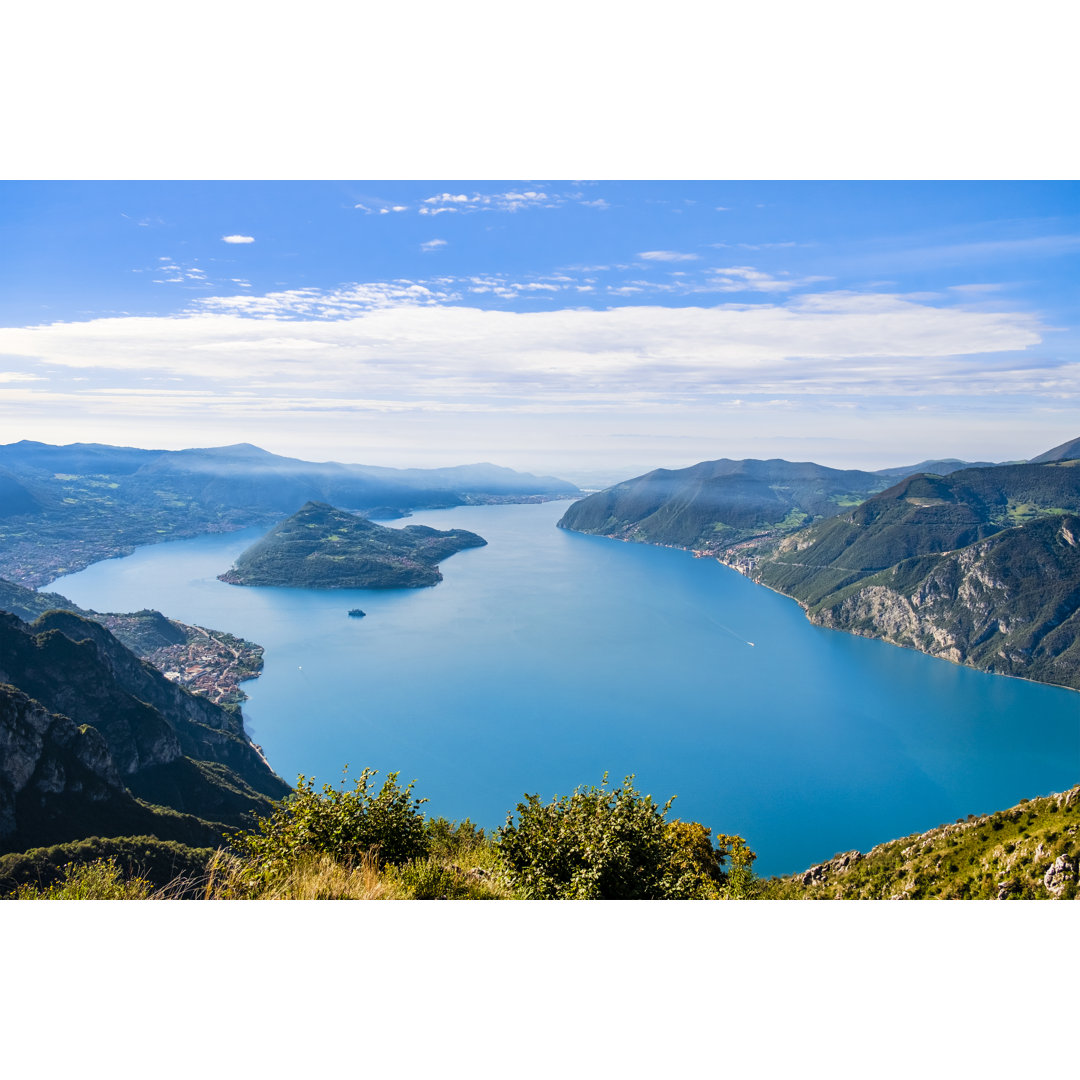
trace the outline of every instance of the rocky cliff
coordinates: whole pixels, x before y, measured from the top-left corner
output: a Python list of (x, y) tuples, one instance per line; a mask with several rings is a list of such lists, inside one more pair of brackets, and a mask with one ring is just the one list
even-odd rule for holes
[(0, 850), (78, 838), (101, 828), (113, 830), (100, 835), (147, 834), (206, 843), (221, 835), (224, 825), (243, 824), (289, 791), (244, 734), (239, 712), (219, 707), (173, 683), (129, 651), (103, 627), (74, 613), (55, 611), (28, 625), (10, 613), (0, 613), (0, 682), (5, 684), (0, 716)]
[(798, 600), (812, 621), (825, 626), (883, 639), (985, 670), (1080, 689), (1080, 469), (1073, 461), (960, 471), (947, 477), (915, 476), (871, 498), (851, 511), (769, 543), (744, 545), (720, 556), (731, 567)]

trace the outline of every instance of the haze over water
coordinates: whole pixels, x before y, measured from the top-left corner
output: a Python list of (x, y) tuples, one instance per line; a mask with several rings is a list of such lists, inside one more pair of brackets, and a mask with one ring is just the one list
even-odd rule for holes
[[(246, 726), (277, 772), (292, 783), (300, 772), (328, 783), (369, 766), (418, 780), (415, 793), (430, 798), (426, 811), (497, 827), (526, 791), (547, 799), (581, 785), (636, 774), (636, 786), (661, 801), (677, 793), (670, 815), (746, 836), (764, 874), (796, 871), (826, 858), (1073, 785), (1080, 775), (1080, 696), (1071, 691), (988, 675), (893, 646), (811, 626), (797, 604), (712, 561), (678, 551), (568, 533), (553, 527), (566, 502), (421, 511), (403, 523), (472, 529), (488, 539), (488, 546), (455, 554), (441, 565), (445, 580), (433, 589), (322, 591), (235, 587), (215, 580), (263, 529), (152, 546), (59, 580), (48, 587), (100, 612), (157, 608), (170, 617), (246, 636), (266, 647), (264, 674), (247, 684)], [(362, 620), (346, 616), (353, 606), (368, 612)]]

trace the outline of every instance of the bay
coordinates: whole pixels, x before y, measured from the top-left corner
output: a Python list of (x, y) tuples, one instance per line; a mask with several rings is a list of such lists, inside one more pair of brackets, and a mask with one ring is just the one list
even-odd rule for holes
[[(795, 603), (714, 562), (684, 552), (569, 533), (554, 527), (565, 502), (420, 511), (404, 522), (477, 531), (489, 542), (443, 562), (444, 582), (426, 589), (321, 591), (229, 586), (215, 579), (263, 529), (154, 545), (58, 580), (48, 587), (100, 612), (157, 608), (170, 617), (242, 635), (266, 647), (264, 673), (246, 685), (245, 723), (277, 772), (292, 783), (300, 773), (331, 784), (368, 766), (414, 780), (428, 812), (495, 828), (527, 792), (547, 797), (634, 773), (636, 787), (662, 801), (677, 794), (670, 815), (743, 836), (757, 853), (759, 873), (788, 873), (830, 857), (1071, 786), (1080, 778), (1080, 696), (1071, 691), (981, 673), (880, 642), (812, 626)], [(354, 606), (368, 613), (362, 620), (347, 617)]]

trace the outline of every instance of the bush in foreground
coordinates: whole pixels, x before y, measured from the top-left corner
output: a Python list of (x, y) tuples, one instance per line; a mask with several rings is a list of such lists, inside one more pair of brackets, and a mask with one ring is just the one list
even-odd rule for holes
[(296, 791), (276, 804), (271, 816), (259, 819), (257, 832), (241, 832), (232, 837), (232, 848), (242, 859), (251, 878), (270, 879), (285, 872), (307, 857), (322, 855), (347, 868), (357, 867), (368, 858), (377, 868), (425, 857), (430, 843), (420, 806), (428, 800), (412, 797), (413, 782), (401, 789), (397, 771), (389, 774), (376, 795), (372, 781), (376, 770), (365, 769), (349, 791), (344, 774), (338, 789), (328, 784), (317, 790), (313, 780), (299, 776)]
[(733, 895), (731, 876), (723, 870), (726, 858), (733, 856), (733, 869), (741, 872), (734, 884), (745, 891), (747, 874), (754, 857), (740, 837), (720, 836), (714, 849), (709, 829), (696, 823), (666, 822), (673, 797), (661, 807), (633, 787), (634, 776), (627, 777), (622, 788), (610, 789), (606, 773), (600, 787), (581, 787), (544, 805), (536, 794), (517, 805), (517, 824), (508, 813), (506, 825), (499, 830), (497, 847), (511, 884), (523, 897), (534, 899), (702, 899)]
[(376, 792), (369, 768), (348, 789), (344, 777), (337, 788), (300, 777), (296, 792), (277, 803), (255, 830), (234, 835), (231, 851), (219, 851), (199, 867), (159, 887), (115, 857), (57, 866), (53, 885), (23, 885), (16, 898), (97, 899), (203, 898), (212, 899), (713, 899), (755, 895), (756, 881), (750, 869), (755, 857), (740, 836), (717, 835), (699, 823), (665, 820), (673, 799), (662, 806), (635, 790), (631, 775), (620, 788), (610, 789), (606, 774), (600, 787), (581, 788), (546, 805), (529, 795), (494, 838), (467, 820), (425, 819), (420, 808), (426, 800), (412, 797), (412, 784), (402, 788), (393, 772)]

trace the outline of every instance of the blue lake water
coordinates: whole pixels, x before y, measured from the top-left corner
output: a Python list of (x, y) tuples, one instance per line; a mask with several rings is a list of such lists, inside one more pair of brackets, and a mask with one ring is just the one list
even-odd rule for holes
[[(1080, 694), (981, 673), (893, 646), (811, 626), (797, 604), (714, 562), (684, 552), (573, 534), (553, 527), (567, 504), (556, 502), (419, 512), (403, 523), (472, 529), (490, 542), (445, 560), (442, 584), (426, 589), (322, 591), (228, 586), (215, 579), (263, 529), (155, 545), (55, 581), (49, 588), (99, 612), (157, 608), (170, 617), (242, 635), (266, 647), (264, 674), (245, 686), (247, 727), (278, 773), (291, 782), (301, 773), (328, 783), (368, 766), (418, 780), (415, 793), (429, 798), (428, 812), (497, 827), (526, 791), (546, 797), (634, 773), (637, 787), (661, 801), (676, 793), (671, 815), (746, 837), (764, 874), (792, 872), (829, 857), (1073, 785), (1080, 779)], [(366, 619), (348, 618), (353, 606), (367, 611)]]

